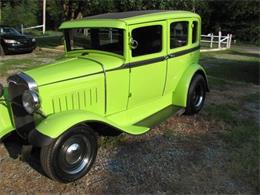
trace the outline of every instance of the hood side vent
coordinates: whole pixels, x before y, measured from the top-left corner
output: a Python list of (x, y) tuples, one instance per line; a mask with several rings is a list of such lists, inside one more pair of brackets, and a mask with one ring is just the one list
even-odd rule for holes
[(51, 105), (52, 103), (52, 113), (56, 113), (65, 111), (74, 110), (85, 110), (89, 108), (98, 104), (98, 92), (97, 88), (92, 88), (88, 89), (80, 91), (75, 91), (68, 94), (63, 94), (52, 98)]

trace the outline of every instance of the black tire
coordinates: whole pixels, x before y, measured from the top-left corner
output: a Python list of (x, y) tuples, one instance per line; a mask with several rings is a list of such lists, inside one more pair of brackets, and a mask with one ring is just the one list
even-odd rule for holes
[(46, 174), (51, 178), (60, 182), (66, 183), (74, 181), (86, 175), (92, 166), (96, 158), (97, 152), (97, 139), (94, 132), (90, 127), (81, 125), (72, 128), (63, 134), (56, 140), (51, 144), (42, 148), (40, 158), (42, 167)]
[(185, 110), (185, 114), (190, 115), (192, 115), (198, 113), (202, 108), (203, 107), (206, 95), (206, 82), (204, 78), (201, 74), (196, 74), (193, 78), (190, 85), (187, 100), (187, 106)]
[(3, 48), (1, 44), (0, 45), (0, 56), (3, 56), (1, 57), (5, 56), (5, 53)]

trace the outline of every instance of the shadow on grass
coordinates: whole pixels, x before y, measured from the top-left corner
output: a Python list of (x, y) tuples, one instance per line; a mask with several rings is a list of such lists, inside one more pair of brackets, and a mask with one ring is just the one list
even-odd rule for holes
[(259, 61), (245, 61), (225, 59), (218, 58), (210, 56), (211, 57), (205, 57), (200, 60), (201, 64), (204, 65), (205, 68), (208, 75), (220, 78), (222, 79), (231, 80), (242, 82), (248, 82), (253, 83), (259, 85), (260, 83), (259, 77), (260, 63)]
[(55, 47), (63, 44), (63, 36), (47, 36), (45, 37), (39, 37), (35, 38), (37, 39), (37, 46), (42, 47), (50, 48), (54, 48)]
[(20, 139), (16, 132), (14, 132), (11, 134), (3, 140), (3, 143), (9, 155), (12, 159), (19, 159), (29, 164), (29, 166), (35, 170), (43, 176), (47, 177), (43, 170), (41, 166), (40, 159), (40, 148), (31, 148), (31, 146), (27, 145), (27, 144), (24, 140)]
[(250, 57), (259, 58), (260, 61), (260, 51), (253, 53), (248, 53), (240, 51), (233, 50), (232, 53), (232, 55), (236, 55), (241, 56)]

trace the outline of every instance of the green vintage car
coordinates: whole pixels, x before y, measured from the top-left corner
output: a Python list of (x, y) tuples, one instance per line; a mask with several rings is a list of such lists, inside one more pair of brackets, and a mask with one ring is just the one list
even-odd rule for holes
[(78, 179), (85, 175), (90, 169), (95, 160), (97, 152), (97, 135), (110, 135), (123, 132), (133, 135), (139, 135), (148, 131), (152, 126), (179, 109), (190, 115), (199, 112), (203, 105), (208, 87), (205, 70), (198, 64), (199, 58), (201, 20), (199, 15), (184, 11), (156, 11), (137, 11), (103, 14), (65, 22), (61, 24), (60, 29), (64, 31), (65, 43), (65, 57), (51, 64), (13, 75), (8, 78), (8, 86), (0, 89), (1, 94), (0, 115), (0, 138), (4, 138), (13, 132), (33, 146), (41, 149), (40, 159), (43, 169), (50, 178), (63, 182), (70, 182)]

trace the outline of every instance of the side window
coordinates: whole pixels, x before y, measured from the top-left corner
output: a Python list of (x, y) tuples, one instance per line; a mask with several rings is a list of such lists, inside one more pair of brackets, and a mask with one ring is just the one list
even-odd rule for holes
[(92, 49), (111, 52), (121, 55), (123, 55), (123, 31), (122, 29), (110, 28), (83, 28), (79, 29), (74, 29), (67, 31), (70, 38), (70, 42), (71, 50), (80, 49)]
[(132, 49), (132, 56), (134, 57), (149, 54), (160, 52), (162, 49), (162, 26), (160, 25), (156, 25), (152, 26), (144, 27), (137, 28), (132, 31), (132, 36), (133, 40), (137, 41), (138, 44), (136, 48), (134, 49)]
[(183, 21), (179, 22), (175, 22), (171, 23), (170, 28), (170, 47), (171, 49), (180, 47), (185, 46), (188, 44), (188, 30), (189, 22), (187, 21)]
[(192, 43), (196, 43), (198, 40), (198, 22), (197, 21), (193, 21), (192, 26)]

